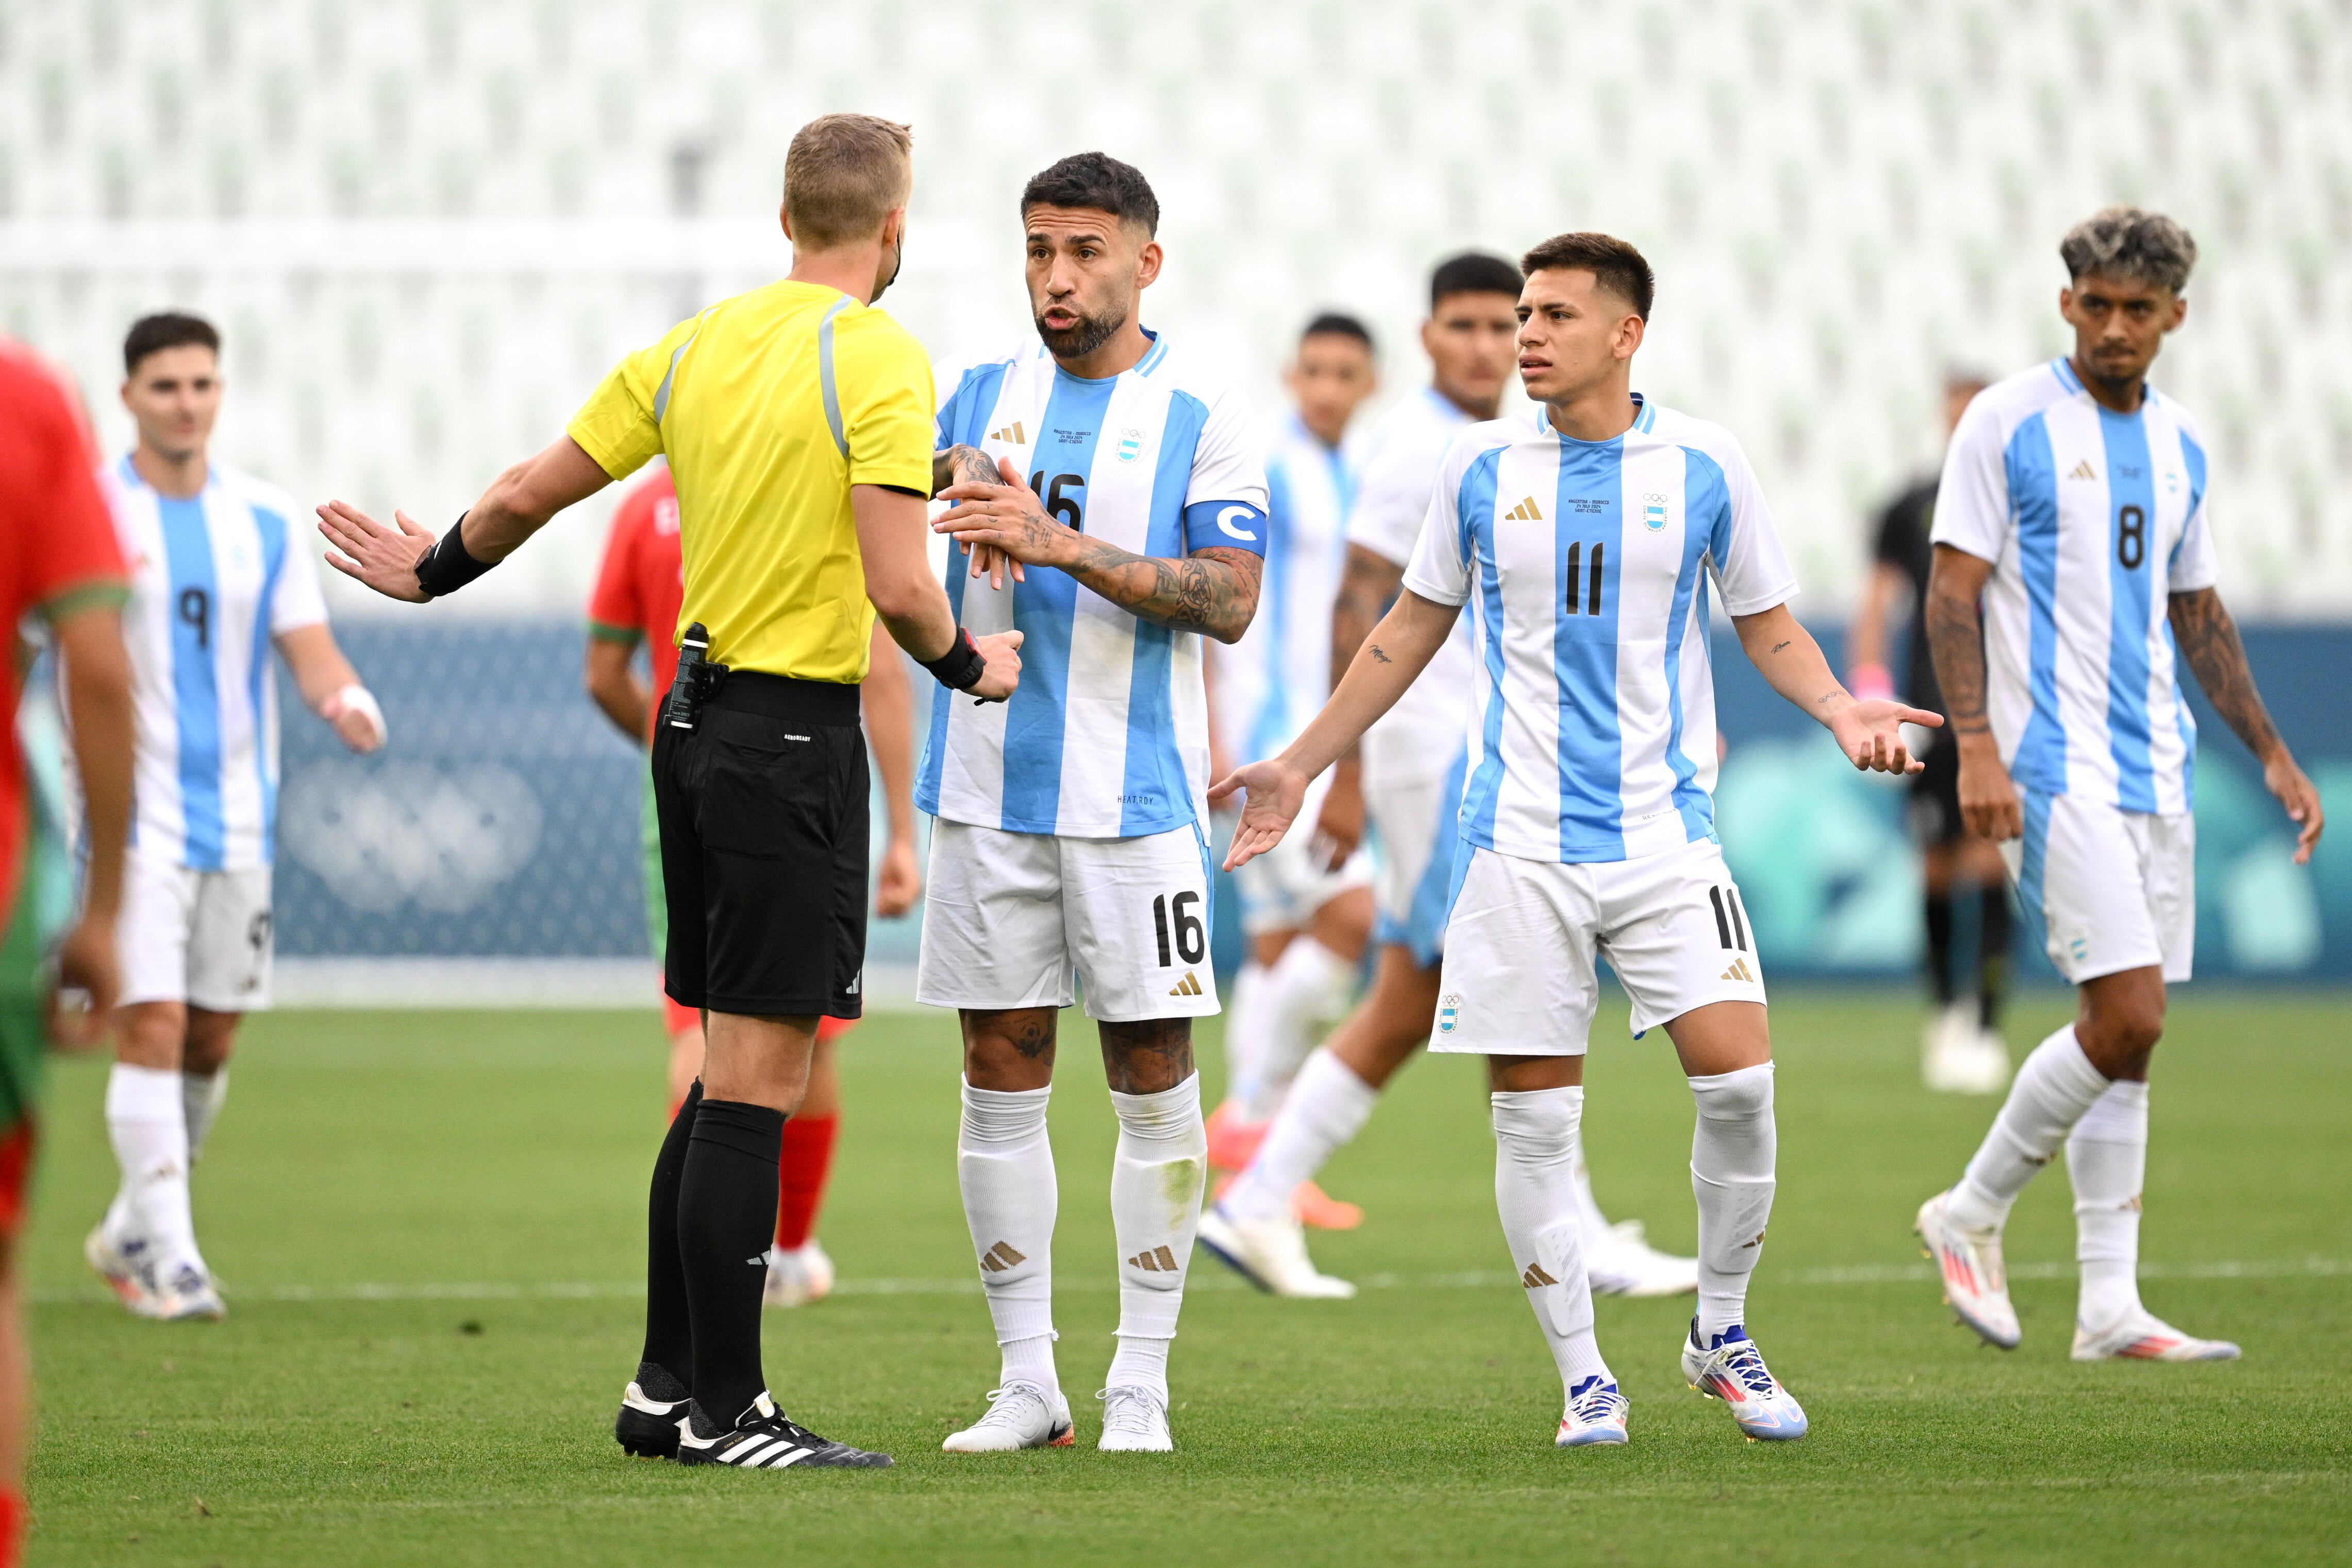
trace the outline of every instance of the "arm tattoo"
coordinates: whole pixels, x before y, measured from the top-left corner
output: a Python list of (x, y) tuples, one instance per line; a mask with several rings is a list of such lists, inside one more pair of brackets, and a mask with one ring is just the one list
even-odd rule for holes
[(1986, 708), (1986, 670), (1980, 615), (1975, 600), (1935, 590), (1933, 580), (1926, 608), (1926, 625), (1935, 672), (1953, 731), (1957, 734), (1982, 733), (1990, 729)]
[(1392, 659), (1377, 645), (1370, 645), (1370, 653), (1376, 662), (1383, 664), (1393, 663)]
[(1174, 1088), (1194, 1073), (1190, 1018), (1180, 1017), (1122, 1023), (1103, 1022), (1098, 1026), (1108, 1087), (1117, 1092), (1129, 1094), (1159, 1093)]
[(960, 444), (934, 454), (932, 486), (934, 494), (955, 484), (969, 483), (1002, 484), (1003, 477), (994, 461), (976, 447)]
[(1395, 597), (1402, 582), (1402, 569), (1357, 544), (1348, 547), (1341, 582), (1333, 610), (1330, 684), (1334, 689)]
[(2168, 614), (2179, 649), (2215, 709), (2257, 758), (2265, 758), (2279, 743), (2278, 734), (2256, 689), (2236, 626), (2213, 588), (2169, 595)]
[(1769, 651), (1772, 654), (1777, 654), (1791, 646), (1791, 641), (1784, 640), (1774, 645)]
[[(1142, 619), (1178, 629), (1197, 631), (1226, 643), (1237, 641), (1255, 615), (1263, 572), (1263, 559), (1247, 551), (1224, 547), (1205, 548), (1181, 561), (1139, 555), (1090, 537), (1082, 541), (1080, 560), (1068, 568), (1069, 574), (1092, 590)], [(1027, 521), (1031, 526), (1059, 526), (1039, 516)]]

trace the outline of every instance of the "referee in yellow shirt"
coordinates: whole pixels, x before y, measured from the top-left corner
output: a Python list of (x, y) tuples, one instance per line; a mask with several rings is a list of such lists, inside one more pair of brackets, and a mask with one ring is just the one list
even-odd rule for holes
[(676, 1001), (706, 1011), (706, 1066), (666, 1137), (651, 1181), (646, 1342), (615, 1428), (628, 1452), (751, 1468), (887, 1466), (889, 1458), (819, 1437), (776, 1411), (761, 1368), (760, 1318), (782, 1126), (803, 1095), (817, 1016), (858, 1016), (867, 892), (868, 773), (858, 706), (873, 616), (944, 685), (1000, 701), (1017, 683), (1019, 632), (974, 640), (960, 629), (928, 563), (925, 504), (935, 477), (932, 381), (923, 348), (872, 303), (898, 272), (912, 180), (908, 128), (866, 115), (830, 115), (803, 127), (788, 152), (782, 222), (794, 256), (787, 279), (709, 308), (614, 367), (554, 445), (505, 472), (438, 542), (399, 511), (389, 529), (338, 500), (318, 509), (334, 566), (391, 597), (418, 603), (453, 591), (489, 570), (561, 510), (667, 453), (677, 489), (684, 567), (680, 673), (664, 704), (652, 758), (668, 913), (666, 988)]

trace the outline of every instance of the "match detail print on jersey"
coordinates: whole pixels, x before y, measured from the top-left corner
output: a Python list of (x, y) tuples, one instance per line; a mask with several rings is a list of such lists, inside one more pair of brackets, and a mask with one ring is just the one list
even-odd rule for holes
[(1631, 859), (1714, 837), (1715, 721), (1707, 630), (1710, 578), (1733, 616), (1758, 613), (1790, 598), (1796, 586), (1759, 489), (1738, 443), (1722, 428), (1639, 401), (1633, 427), (1608, 442), (1581, 442), (1552, 432), (1541, 411), (1468, 427), (1450, 448), (1405, 584), (1436, 602), (1466, 605), (1478, 662), (1461, 829), (1468, 842), (1506, 854), (1576, 864)]
[[(960, 621), (976, 636), (1016, 628), (1024, 632), (1022, 685), (1007, 703), (980, 705), (936, 691), (916, 799), (926, 812), (974, 826), (1074, 837), (1132, 837), (1204, 821), (1208, 728), (1201, 636), (1145, 622), (1056, 570), (1034, 569), (999, 590), (968, 576), (969, 560), (953, 552), (945, 584)], [(1115, 377), (1090, 381), (1064, 373), (1041, 346), (968, 372), (938, 416), (938, 446), (971, 445), (1029, 475), (1049, 513), (1066, 525), (1136, 554), (1175, 559), (1212, 546), (1265, 552), (1267, 493), (1247, 402), (1157, 339), (1137, 365)]]
[(2052, 795), (2078, 795), (2129, 812), (2175, 814), (2191, 809), (2196, 724), (2180, 689), (2167, 605), (2169, 594), (2214, 586), (2219, 576), (2210, 526), (2207, 452), (2189, 414), (2150, 385), (2137, 414), (2120, 415), (2095, 403), (2063, 358), (2011, 377), (1977, 395), (1953, 437), (1938, 493), (1931, 538), (1994, 563), (1984, 590), (1989, 716), (2000, 752), (2017, 783)]

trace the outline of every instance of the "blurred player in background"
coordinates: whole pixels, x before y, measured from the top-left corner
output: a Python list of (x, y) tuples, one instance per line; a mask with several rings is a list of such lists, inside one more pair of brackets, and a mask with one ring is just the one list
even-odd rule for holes
[[(1977, 1094), (1996, 1093), (2008, 1080), (2011, 1063), (1997, 1025), (2010, 971), (2011, 928), (2006, 873), (1994, 843), (1969, 832), (1959, 810), (1958, 746), (1948, 731), (1921, 732), (1923, 771), (1910, 780), (1912, 827), (1922, 844), (1927, 973), (1938, 1012), (1928, 1023), (1922, 1044), (1922, 1077), (1932, 1090)], [(1861, 698), (1889, 698), (1897, 692), (1886, 661), (1898, 605), (1907, 605), (1909, 618), (1901, 700), (1916, 708), (1942, 713), (1924, 615), (1932, 557), (1930, 537), (1938, 480), (1931, 475), (1910, 486), (1881, 513), (1874, 547), (1874, 567), (1848, 638), (1849, 686)], [(1978, 906), (1975, 997), (1958, 997), (1953, 963), (1956, 903), (1965, 896)], [(1948, 438), (1985, 379), (1957, 371), (1946, 378), (1943, 423)]]
[(196, 316), (164, 313), (140, 319), (126, 336), (121, 398), (138, 426), (135, 450), (100, 475), (132, 575), (124, 624), (137, 695), (137, 806), (119, 932), (123, 982), (105, 1118), (122, 1178), (116, 1198), (84, 1244), (87, 1260), (135, 1314), (156, 1319), (219, 1318), (225, 1310), (194, 1235), (189, 1177), (227, 1091), (226, 1067), (242, 1015), (268, 1007), (278, 738), (273, 647), (303, 700), (354, 752), (373, 752), (386, 738), (383, 712), (333, 640), (310, 552), (290, 531), (298, 511), (283, 492), (207, 456), (223, 395), (216, 331)]
[(1888, 701), (1856, 702), (1786, 605), (1796, 585), (1752, 471), (1730, 434), (1633, 394), (1629, 376), (1652, 304), (1653, 274), (1635, 248), (1605, 234), (1567, 234), (1539, 244), (1524, 258), (1517, 363), (1537, 411), (1467, 428), (1450, 446), (1400, 595), (1323, 710), (1281, 758), (1252, 764), (1216, 785), (1215, 799), (1248, 793), (1228, 861), (1237, 865), (1275, 845), (1298, 816), (1307, 785), (1391, 707), (1449, 642), (1466, 604), (1483, 660), (1471, 723), (1478, 757), (1465, 790), (1433, 1049), (1487, 1057), (1497, 1149), (1496, 1200), (1511, 1255), (1563, 1380), (1559, 1447), (1625, 1442), (1626, 1403), (1596, 1343), (1575, 1180), (1586, 1041), (1599, 997), (1595, 962), (1604, 956), (1633, 999), (1633, 1028), (1664, 1027), (1688, 1076), (1697, 1114), (1690, 1163), (1700, 1233), (1700, 1300), (1680, 1355), (1687, 1382), (1727, 1404), (1741, 1433), (1761, 1440), (1801, 1437), (1808, 1423), (1745, 1331), (1745, 1296), (1766, 1232), (1777, 1178), (1773, 1071), (1761, 973), (1714, 826), (1715, 736), (1706, 582), (1715, 582), (1748, 656), (1773, 689), (1825, 725), (1857, 768), (1908, 769), (1899, 724), (1937, 718)]
[[(1306, 1064), (1244, 1175), (1223, 1193), (1201, 1223), (1203, 1245), (1261, 1288), (1284, 1297), (1352, 1297), (1355, 1287), (1314, 1268), (1288, 1197), (1360, 1131), (1388, 1080), (1431, 1037), (1467, 758), (1466, 730), (1476, 666), (1465, 620), (1412, 687), (1333, 770), (1314, 837), (1349, 853), (1370, 827), (1379, 853), (1379, 955), (1371, 993)], [(1331, 618), (1330, 679), (1335, 685), (1398, 593), (1449, 445), (1472, 421), (1494, 419), (1516, 364), (1519, 269), (1500, 257), (1467, 252), (1441, 262), (1431, 277), (1431, 312), (1420, 337), (1432, 363), (1432, 384), (1401, 402), (1374, 430), (1349, 524), (1344, 574)], [(1600, 1211), (1580, 1153), (1575, 1180), (1594, 1289), (1605, 1293), (1662, 1296), (1696, 1289), (1696, 1262), (1650, 1248), (1638, 1220), (1612, 1227)]]
[[(1353, 316), (1328, 312), (1309, 321), (1285, 378), (1297, 405), (1276, 426), (1265, 455), (1269, 512), (1265, 573), (1258, 613), (1238, 644), (1211, 647), (1213, 777), (1241, 762), (1276, 755), (1303, 729), (1331, 684), (1331, 616), (1346, 549), (1345, 530), (1362, 451), (1347, 438), (1349, 423), (1377, 384), (1374, 345), (1369, 330)], [(1249, 951), (1233, 985), (1225, 1038), (1227, 1097), (1207, 1122), (1211, 1167), (1238, 1173), (1252, 1158), (1321, 1027), (1339, 1016), (1351, 993), (1373, 921), (1368, 856), (1304, 834), (1243, 868), (1235, 879)], [(1351, 1228), (1362, 1217), (1354, 1205), (1334, 1203), (1310, 1180), (1291, 1194), (1292, 1208), (1305, 1223), (1328, 1228)]]
[(2148, 1313), (2137, 1294), (2137, 1268), (2148, 1127), (2148, 1067), (2162, 1029), (2168, 984), (2190, 979), (2195, 932), (2193, 773), (2197, 731), (2177, 676), (2184, 659), (2215, 708), (2263, 765), (2264, 783), (2299, 828), (2294, 859), (2306, 863), (2324, 826), (2320, 798), (2272, 724), (2218, 589), (2207, 448), (2194, 418), (2145, 381), (2166, 335), (2184, 321), (2196, 244), (2171, 218), (2122, 205), (2103, 210), (2068, 233), (2060, 248), (2071, 278), (2059, 307), (2075, 334), (2073, 353), (1991, 385), (1971, 404), (1952, 441), (1938, 493), (1927, 626), (1959, 752), (1958, 794), (1970, 830), (1999, 842), (2024, 905), (2042, 921), (2049, 959), (2079, 991), (2078, 1018), (2044, 1039), (2022, 1064), (1992, 1127), (1957, 1185), (1923, 1204), (1916, 1221), (1957, 1316), (1990, 1343), (2013, 1349), (2022, 1331), (2006, 1289), (2001, 1228), (2019, 1193), (2063, 1144), (2074, 1196), (2080, 1285), (2073, 1359), (2233, 1360), (2236, 1344), (2191, 1337)]
[(1167, 1370), (1202, 1197), (1206, 1150), (1191, 1020), (1219, 1011), (1210, 963), (1206, 771), (1209, 731), (1201, 639), (1236, 642), (1256, 610), (1266, 527), (1261, 436), (1245, 398), (1171, 339), (1140, 324), (1140, 294), (1160, 273), (1157, 199), (1140, 171), (1096, 152), (1063, 159), (1028, 182), (1021, 200), (1031, 310), (1042, 342), (969, 371), (939, 413), (937, 439), (953, 507), (934, 523), (971, 553), (949, 568), (950, 595), (968, 627), (1025, 632), (1023, 685), (1003, 707), (935, 700), (919, 798), (935, 822), (917, 994), (925, 1004), (960, 1009), (965, 1071), (958, 1163), (961, 1190), (1003, 1363), (989, 1413), (943, 1445), (951, 1453), (1067, 1445), (1073, 1427), (1054, 1363), (1050, 1254), (1058, 1193), (1046, 1126), (1058, 1018), (1082, 981), (1119, 1125), (1110, 1194), (1121, 1307), (1098, 1446), (1107, 1452), (1170, 1450)]
[[(119, 988), (116, 939), (131, 797), (133, 710), (131, 666), (120, 628), (127, 576), (113, 524), (93, 476), (94, 453), (67, 386), (20, 347), (0, 339), (0, 616), (20, 640), (41, 636), (58, 651), (64, 701), (73, 715), (72, 756), (81, 788), (83, 872), (76, 912), (62, 776), (44, 789), (29, 774), (18, 725), (21, 656), (0, 688), (0, 883), (9, 909), (0, 943), (0, 1568), (18, 1564), (26, 1511), (22, 1488), (31, 1410), (31, 1377), (19, 1289), (19, 1247), (37, 1137), (46, 1052), (51, 1040), (74, 1048), (95, 1044)], [(58, 987), (86, 994), (86, 1012), (58, 1006)]]
[[(589, 611), (585, 684), (599, 707), (631, 741), (650, 746), (656, 693), (668, 691), (676, 672), (684, 568), (675, 486), (666, 461), (625, 494), (616, 510)], [(769, 1307), (796, 1307), (831, 1293), (835, 1266), (813, 1234), (827, 1183), (839, 1125), (838, 1074), (833, 1042), (856, 1026), (855, 1019), (820, 1018), (802, 1110), (783, 1125), (775, 1238), (762, 1299)], [(906, 914), (921, 892), (912, 803), (911, 685), (889, 636), (878, 621), (874, 628), (869, 672), (860, 689), (867, 737), (883, 786), (888, 816), (888, 843), (878, 868), (875, 910), (886, 919)], [(669, 1118), (674, 1120), (703, 1066), (704, 1042), (700, 1012), (662, 997), (670, 1049), (667, 1076)], [(648, 924), (654, 953), (666, 951), (667, 921), (650, 773), (645, 776), (643, 833)], [(651, 688), (635, 675), (634, 655), (642, 643), (649, 652)]]

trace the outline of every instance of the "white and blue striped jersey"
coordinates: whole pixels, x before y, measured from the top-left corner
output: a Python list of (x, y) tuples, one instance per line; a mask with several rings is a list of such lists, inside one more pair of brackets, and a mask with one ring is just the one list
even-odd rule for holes
[(1213, 647), (1214, 714), (1223, 742), (1237, 763), (1275, 756), (1296, 738), (1330, 694), (1331, 615), (1344, 563), (1347, 516), (1353, 500), (1360, 447), (1349, 441), (1336, 448), (1326, 444), (1293, 412), (1282, 420), (1266, 443), (1265, 472), (1269, 501), (1265, 563), (1257, 609), (1253, 623), (1237, 644)]
[(1502, 854), (1562, 863), (1612, 862), (1715, 838), (1712, 798), (1717, 745), (1708, 636), (1708, 578), (1715, 580), (1728, 615), (1756, 614), (1789, 600), (1796, 584), (1755, 478), (1737, 441), (1723, 428), (1637, 399), (1635, 424), (1621, 437), (1594, 444), (1559, 436), (1542, 410), (1472, 426), (1450, 448), (1404, 584), (1439, 604), (1467, 605), (1477, 658), (1469, 774), (1461, 814), (1465, 839)]
[(2017, 784), (2047, 794), (2077, 795), (2131, 812), (2178, 813), (2190, 810), (2196, 726), (2179, 686), (2167, 595), (2215, 585), (2219, 574), (2207, 516), (2208, 467), (2205, 447), (2189, 413), (2148, 386), (2138, 413), (2121, 416), (2096, 404), (2063, 357), (2006, 379), (1976, 395), (1947, 453), (1930, 537), (1993, 563), (1984, 592), (1988, 713), (2000, 754)]
[[(1446, 452), (1473, 418), (1433, 388), (1429, 386), (1405, 398), (1385, 414), (1372, 433), (1348, 530), (1348, 541), (1402, 568), (1412, 560)], [(1366, 779), (1398, 784), (1445, 777), (1460, 753), (1475, 666), (1466, 617), (1413, 686), (1364, 734), (1360, 747)]]
[(242, 472), (215, 465), (200, 495), (184, 500), (163, 496), (145, 483), (128, 457), (100, 473), (132, 575), (122, 626), (132, 666), (135, 716), (133, 846), (139, 853), (197, 870), (247, 870), (272, 863), (278, 774), (278, 737), (271, 638), (327, 619), (313, 559), (292, 531), (299, 513), (286, 494)]
[[(1200, 635), (1148, 623), (1055, 570), (1036, 568), (1000, 589), (968, 575), (968, 557), (951, 552), (945, 585), (961, 624), (976, 635), (1023, 630), (1021, 684), (1007, 703), (979, 705), (942, 688), (935, 693), (917, 798), (925, 812), (971, 825), (1073, 837), (1130, 837), (1205, 822), (1208, 718)], [(1113, 378), (1085, 380), (1062, 370), (1042, 345), (969, 371), (937, 416), (940, 447), (961, 443), (1016, 462), (1055, 518), (1136, 554), (1174, 559), (1217, 545), (1265, 553), (1267, 497), (1258, 435), (1247, 399), (1156, 336), (1140, 362)]]

